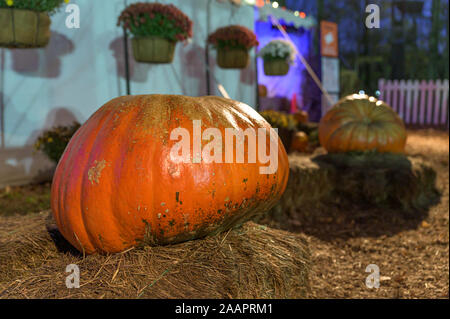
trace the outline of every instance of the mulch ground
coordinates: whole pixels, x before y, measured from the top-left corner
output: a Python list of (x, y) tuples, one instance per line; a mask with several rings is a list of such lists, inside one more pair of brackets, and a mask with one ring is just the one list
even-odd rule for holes
[[(409, 131), (407, 150), (409, 155), (422, 157), (432, 164), (437, 173), (437, 186), (441, 194), (440, 202), (424, 212), (401, 214), (395, 211), (368, 206), (364, 208), (335, 205), (324, 205), (318, 202), (316, 206), (308, 210), (320, 212), (320, 218), (305, 219), (291, 222), (286, 230), (302, 234), (306, 237), (311, 255), (310, 287), (309, 298), (449, 298), (449, 134), (431, 130)], [(27, 212), (38, 211), (47, 207), (49, 184), (40, 186), (17, 187), (0, 191), (0, 215), (9, 215), (24, 212), (26, 206)], [(380, 272), (380, 287), (370, 289), (365, 284), (366, 277), (370, 274), (365, 269), (370, 264), (378, 265)], [(20, 208), (24, 200), (26, 204)]]
[[(396, 217), (395, 212), (373, 208), (348, 210), (348, 215), (353, 216), (342, 222), (325, 219), (313, 225), (302, 224), (290, 230), (307, 234), (310, 250), (312, 254), (311, 298), (449, 298), (449, 138), (448, 134), (428, 130), (409, 132), (407, 152), (412, 155), (421, 156), (431, 162), (437, 173), (437, 185), (442, 194), (440, 202), (432, 207), (428, 212), (419, 214), (415, 217)], [(370, 264), (378, 265), (380, 272), (380, 287), (370, 289), (364, 284), (368, 274), (365, 268)], [(333, 207), (324, 209), (337, 209)]]

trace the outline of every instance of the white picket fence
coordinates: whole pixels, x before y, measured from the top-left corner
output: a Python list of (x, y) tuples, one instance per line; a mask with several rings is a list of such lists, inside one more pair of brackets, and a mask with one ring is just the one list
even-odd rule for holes
[(424, 81), (426, 80), (390, 80), (380, 79), (378, 86), (381, 93), (380, 98), (389, 104), (399, 115), (404, 121), (406, 125), (422, 127), (426, 127), (449, 128), (449, 105), (448, 101), (449, 85), (449, 80)]

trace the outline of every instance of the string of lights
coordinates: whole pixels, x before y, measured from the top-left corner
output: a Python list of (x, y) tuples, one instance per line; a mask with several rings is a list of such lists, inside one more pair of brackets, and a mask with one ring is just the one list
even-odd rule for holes
[(279, 9), (287, 11), (291, 13), (295, 16), (304, 19), (307, 17), (306, 13), (302, 11), (298, 11), (298, 10), (293, 11), (289, 9), (284, 6), (280, 6), (279, 2), (275, 1), (265, 0), (218, 0), (219, 2), (223, 2), (228, 1), (235, 5), (242, 5), (242, 4), (254, 6), (258, 7), (262, 7), (266, 5), (271, 6), (275, 9)]
[(277, 1), (263, 0), (243, 0), (244, 4), (260, 7), (267, 5), (269, 5), (276, 9), (280, 8), (281, 10), (285, 10), (290, 12), (296, 16), (301, 18), (303, 19), (307, 17), (306, 13), (302, 11), (298, 11), (298, 10), (293, 11), (283, 6), (280, 7), (280, 5)]

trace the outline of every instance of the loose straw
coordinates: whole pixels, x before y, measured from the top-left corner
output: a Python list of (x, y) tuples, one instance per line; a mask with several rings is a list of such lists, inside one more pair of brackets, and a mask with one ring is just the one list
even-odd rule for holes
[(314, 71), (306, 60), (303, 56), (297, 49), (290, 37), (280, 24), (277, 18), (270, 16), (271, 19), (273, 24), (275, 24), (280, 31), (283, 35), (285, 39), (291, 43), (295, 49), (296, 56), (298, 57), (307, 70), (309, 74), (313, 79), (316, 84), (320, 89), (328, 101), (330, 106), (331, 105), (335, 104), (334, 103), (329, 94), (325, 89), (322, 84), (320, 80), (317, 76)]

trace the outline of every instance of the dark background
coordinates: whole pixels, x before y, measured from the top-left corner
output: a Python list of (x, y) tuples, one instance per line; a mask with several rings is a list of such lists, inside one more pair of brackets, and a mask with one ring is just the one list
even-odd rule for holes
[[(377, 82), (379, 78), (393, 79), (413, 79), (428, 80), (449, 78), (448, 0), (314, 0), (277, 0), (281, 6), (286, 6), (288, 9), (302, 11), (320, 20), (326, 20), (338, 23), (339, 29), (339, 45), (341, 72), (341, 93), (345, 94), (348, 91), (363, 90), (373, 95), (377, 88)], [(365, 20), (368, 14), (364, 10), (368, 4), (377, 4), (380, 9), (380, 28), (369, 29), (365, 27)], [(316, 35), (314, 51), (319, 48)], [(355, 87), (345, 87), (351, 85)]]

